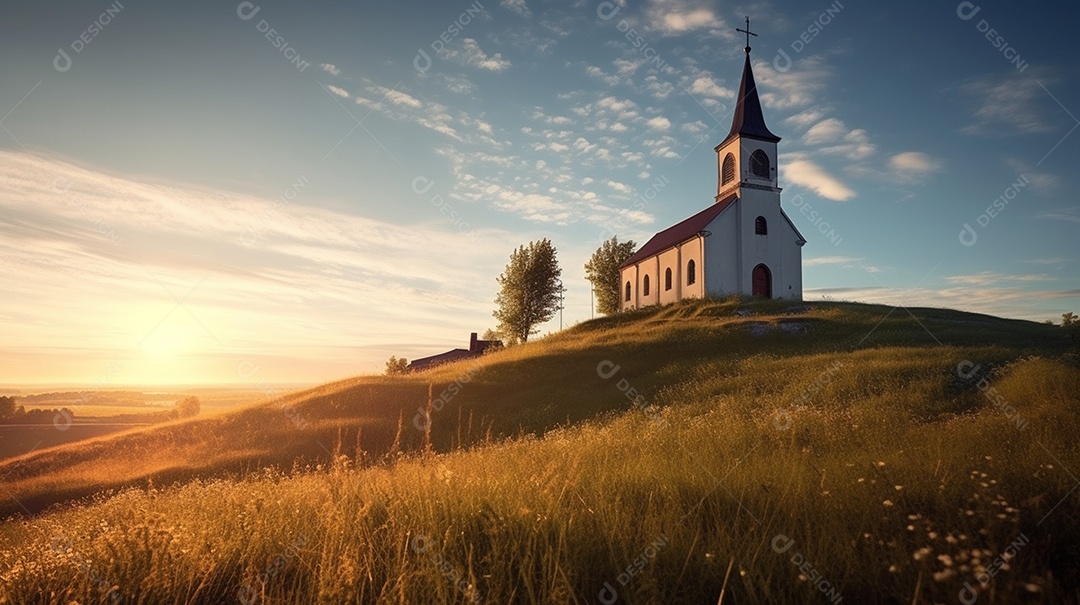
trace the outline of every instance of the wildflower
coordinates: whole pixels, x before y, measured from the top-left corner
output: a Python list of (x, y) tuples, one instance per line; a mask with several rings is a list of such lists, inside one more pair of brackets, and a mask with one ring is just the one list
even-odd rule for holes
[(947, 580), (956, 575), (956, 571), (950, 568), (934, 573), (933, 576), (934, 580), (938, 582), (942, 582)]
[(885, 507), (890, 507), (894, 506), (894, 503), (892, 501), (887, 499), (887, 500), (884, 501), (883, 504)]

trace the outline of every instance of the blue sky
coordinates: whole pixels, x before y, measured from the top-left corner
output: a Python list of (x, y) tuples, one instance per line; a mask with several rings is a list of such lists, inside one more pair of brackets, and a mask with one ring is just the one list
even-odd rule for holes
[(712, 203), (717, 180), (714, 147), (727, 132), (743, 59), (742, 16), (750, 14), (754, 68), (769, 127), (781, 137), (779, 166), (784, 208), (809, 241), (804, 248), (805, 297), (949, 307), (1043, 321), (1080, 308), (1075, 170), (1080, 153), (1078, 65), (1071, 28), (1077, 9), (966, 2), (884, 6), (845, 3), (649, 1), (634, 3), (518, 0), (429, 3), (292, 3), (274, 2), (141, 4), (39, 2), (7, 7), (0, 29), (0, 319), (4, 326), (0, 384), (67, 383), (91, 384), (316, 382), (379, 369), (391, 354), (413, 358), (466, 344), (469, 332), (491, 328), (496, 281), (513, 247), (534, 239), (550, 237), (559, 251), (567, 291), (564, 324), (590, 317), (590, 296), (582, 265), (603, 239), (613, 234), (638, 241)]

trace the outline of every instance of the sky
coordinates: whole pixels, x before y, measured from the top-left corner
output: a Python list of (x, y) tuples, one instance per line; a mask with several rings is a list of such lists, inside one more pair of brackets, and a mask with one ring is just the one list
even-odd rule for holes
[[(4, 7), (0, 43), (0, 385), (307, 384), (380, 371), (389, 355), (415, 358), (466, 345), (470, 334), (492, 328), (497, 279), (517, 245), (548, 237), (556, 247), (567, 291), (562, 326), (592, 317), (590, 290), (582, 265), (605, 238), (638, 242), (713, 203), (717, 181), (715, 147), (728, 132), (744, 56), (744, 16), (751, 17), (753, 66), (767, 122), (779, 137), (781, 204), (808, 241), (803, 249), (805, 298), (946, 307), (1040, 321), (1080, 309), (1078, 162), (1080, 158), (1080, 63), (1072, 29), (1080, 9), (1064, 3), (938, 2), (895, 3), (660, 0), (638, 2), (511, 0), (420, 2), (229, 2), (139, 3), (21, 1)], [(559, 330), (558, 315), (540, 333)]]

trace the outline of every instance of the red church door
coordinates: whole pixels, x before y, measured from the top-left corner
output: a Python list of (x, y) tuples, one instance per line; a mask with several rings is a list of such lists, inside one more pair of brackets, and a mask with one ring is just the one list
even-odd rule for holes
[(759, 264), (753, 269), (752, 278), (752, 294), (755, 296), (761, 296), (771, 298), (771, 274), (768, 268), (763, 264)]

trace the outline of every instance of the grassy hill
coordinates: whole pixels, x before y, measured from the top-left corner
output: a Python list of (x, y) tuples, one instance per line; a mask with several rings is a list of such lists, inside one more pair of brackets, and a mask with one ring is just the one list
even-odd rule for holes
[[(1061, 328), (954, 311), (833, 303), (802, 305), (732, 300), (686, 303), (595, 320), (534, 343), (408, 377), (357, 377), (214, 418), (169, 424), (35, 453), (0, 463), (7, 512), (37, 515), (0, 525), (0, 602), (96, 602), (116, 593), (127, 603), (510, 602), (554, 603), (617, 602), (968, 602), (977, 595), (981, 602), (1076, 602), (1080, 581), (1072, 561), (1080, 554), (1077, 426), (1080, 374)], [(39, 513), (51, 504), (93, 496), (88, 500)]]

